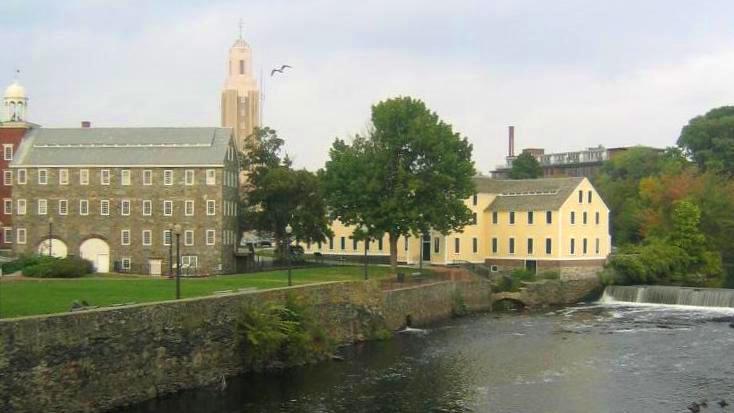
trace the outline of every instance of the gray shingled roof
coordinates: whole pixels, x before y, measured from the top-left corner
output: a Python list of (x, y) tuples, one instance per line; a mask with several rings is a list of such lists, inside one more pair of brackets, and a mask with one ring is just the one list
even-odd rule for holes
[(492, 211), (500, 211), (517, 210), (521, 211), (532, 210), (551, 210), (558, 209), (572, 194), (575, 188), (583, 181), (584, 177), (575, 177), (517, 180), (501, 180), (484, 177), (474, 177), (477, 193), (490, 193), (498, 195), (486, 209)]
[(231, 128), (193, 127), (163, 128), (34, 128), (26, 137), (19, 148), (11, 166), (141, 166), (145, 165), (158, 166), (182, 166), (186, 165), (209, 166), (222, 166), (226, 155), (226, 151), (231, 139)]

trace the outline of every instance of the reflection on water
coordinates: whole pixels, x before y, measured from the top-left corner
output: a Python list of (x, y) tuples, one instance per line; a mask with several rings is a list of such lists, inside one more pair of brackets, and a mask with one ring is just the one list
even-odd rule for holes
[[(343, 349), (347, 361), (326, 363), (275, 374), (252, 374), (229, 380), (226, 391), (210, 388), (186, 392), (124, 410), (125, 413), (222, 412), (557, 412), (683, 412), (692, 401), (734, 399), (734, 328), (728, 327), (733, 310), (695, 310), (654, 306), (590, 305), (537, 314), (484, 314), (453, 321), (431, 329), (425, 334), (398, 334), (390, 341), (353, 346)], [(725, 411), (716, 406), (710, 410)]]

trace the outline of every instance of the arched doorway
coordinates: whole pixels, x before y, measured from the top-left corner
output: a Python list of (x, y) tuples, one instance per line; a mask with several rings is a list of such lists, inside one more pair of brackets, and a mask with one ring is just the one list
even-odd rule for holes
[(104, 273), (109, 272), (109, 245), (103, 240), (99, 238), (91, 238), (84, 241), (80, 246), (80, 256), (92, 262), (96, 272)]
[(37, 249), (39, 255), (43, 255), (45, 256), (49, 255), (49, 248), (50, 250), (50, 255), (60, 258), (65, 258), (68, 254), (68, 249), (66, 244), (62, 240), (55, 238), (42, 240)]

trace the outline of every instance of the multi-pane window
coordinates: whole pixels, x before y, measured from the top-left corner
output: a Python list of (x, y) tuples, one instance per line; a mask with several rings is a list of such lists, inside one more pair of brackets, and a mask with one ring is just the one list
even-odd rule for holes
[(498, 252), (498, 238), (492, 238), (492, 243), (491, 241), (492, 247), (492, 253), (495, 254)]
[(580, 190), (578, 192), (578, 200), (579, 204), (583, 203), (583, 192), (584, 191)]
[(460, 253), (460, 238), (456, 237), (454, 241), (454, 245), (455, 253), (458, 254)]
[(79, 173), (79, 177), (80, 185), (88, 185), (89, 183), (89, 170), (87, 169), (80, 169)]
[(551, 224), (552, 222), (552, 211), (546, 211), (546, 222), (547, 224)]
[(130, 245), (130, 230), (128, 229), (123, 229), (125, 230), (121, 230), (121, 245)]
[(163, 245), (166, 246), (170, 246), (172, 242), (172, 231), (170, 230), (164, 230), (163, 233)]
[(172, 201), (168, 200), (164, 200), (163, 203), (163, 215), (166, 216), (172, 216), (173, 214), (173, 208)]
[(531, 238), (528, 238), (527, 241), (527, 253), (528, 255), (532, 255), (534, 252), (534, 245), (533, 241), (535, 241)]
[(142, 212), (144, 216), (151, 216), (152, 214), (152, 201), (150, 200), (143, 200), (142, 207)]
[(109, 205), (110, 207), (109, 200), (101, 200), (100, 203), (100, 215), (107, 216), (109, 215), (110, 210)]
[(62, 185), (68, 185), (69, 183), (69, 170), (67, 169), (59, 169), (59, 184)]
[(18, 169), (17, 172), (17, 180), (18, 184), (26, 184), (27, 180), (27, 174), (26, 169)]
[(16, 242), (19, 244), (25, 244), (26, 242), (26, 229), (24, 228), (19, 228), (17, 229), (17, 233)]
[(104, 169), (100, 171), (100, 181), (101, 185), (109, 185), (110, 183), (110, 178), (111, 174), (109, 169)]
[(131, 171), (128, 169), (124, 169), (122, 170), (121, 171), (121, 175), (120, 180), (121, 178), (121, 185), (131, 185)]
[(188, 216), (193, 216), (194, 214), (194, 201), (192, 200), (186, 200), (185, 203), (185, 215)]
[(17, 202), (17, 207), (16, 209), (17, 215), (25, 215), (26, 213), (26, 200), (24, 199), (18, 199)]
[(173, 170), (164, 170), (163, 179), (163, 184), (166, 185), (172, 185), (173, 183)]
[(515, 213), (514, 211), (510, 211), (509, 214), (509, 224), (515, 224)]
[(552, 239), (550, 238), (546, 238), (545, 242), (545, 246), (546, 254), (552, 254)]
[(216, 214), (216, 201), (214, 200), (207, 200), (207, 215), (208, 215), (212, 216)]
[(207, 230), (206, 233), (206, 245), (215, 245), (215, 237), (216, 231), (214, 230)]
[(45, 199), (38, 199), (37, 202), (37, 214), (40, 215), (46, 215), (47, 213), (47, 200)]
[(575, 213), (576, 212), (572, 211), (570, 213), (570, 224), (575, 224)]
[(492, 214), (492, 222), (493, 224), (497, 224), (498, 222), (498, 213), (497, 211), (493, 211)]
[(13, 229), (9, 227), (4, 227), (3, 230), (3, 239), (4, 243), (12, 243), (13, 239)]
[(209, 185), (215, 185), (216, 183), (216, 171), (213, 169), (207, 169), (206, 172), (206, 184)]
[(13, 145), (11, 144), (4, 144), (3, 147), (4, 156), (4, 160), (10, 161), (13, 160)]
[(121, 215), (125, 216), (129, 216), (130, 214), (130, 200), (124, 199), (126, 200), (121, 200), (120, 211), (121, 211)]
[(3, 184), (6, 186), (12, 186), (13, 184), (13, 171), (9, 170), (5, 170), (3, 173)]
[(575, 254), (575, 239), (570, 239), (570, 253), (571, 255)]
[(68, 200), (64, 199), (62, 199), (58, 201), (58, 211), (59, 215), (68, 215)]
[(85, 199), (81, 199), (83, 200), (80, 200), (79, 209), (79, 213), (84, 216), (88, 215), (89, 211), (89, 201)]
[(4, 214), (8, 215), (12, 214), (12, 208), (13, 204), (12, 199), (5, 199), (3, 200), (4, 206)]
[(191, 268), (197, 268), (198, 266), (198, 257), (194, 255), (183, 255), (185, 256), (181, 256), (181, 261), (182, 267)]
[(187, 246), (193, 246), (194, 244), (194, 231), (192, 230), (186, 230), (184, 233), (184, 244)]
[(590, 189), (588, 192), (588, 200), (587, 198), (588, 203), (592, 203), (592, 192)]
[(144, 246), (148, 246), (152, 245), (152, 231), (150, 230), (143, 230), (142, 233), (142, 243)]
[(189, 169), (185, 171), (185, 185), (194, 185), (195, 177), (195, 171), (190, 169)]
[(586, 225), (587, 223), (587, 215), (588, 215), (586, 211), (585, 210), (582, 214), (582, 224)]
[(152, 170), (143, 170), (143, 185), (152, 185)]
[(582, 243), (582, 254), (587, 254), (588, 250), (587, 251), (588, 245), (588, 243), (587, 238), (583, 238)]
[(124, 271), (129, 271), (131, 268), (131, 258), (129, 257), (125, 257), (121, 258), (121, 269)]
[(596, 238), (595, 241), (595, 254), (599, 254), (600, 252), (600, 242), (599, 238)]
[(597, 212), (595, 212), (595, 223), (597, 226), (600, 222), (600, 214), (597, 210)]
[(340, 237), (340, 248), (341, 250), (345, 250), (345, 237), (341, 236), (343, 237)]
[(527, 214), (527, 218), (528, 224), (531, 224), (531, 226), (534, 222), (534, 212), (532, 211), (528, 211)]
[(472, 237), (472, 251), (475, 255), (478, 251), (478, 240), (475, 236), (473, 239)]
[(515, 252), (515, 239), (513, 238), (509, 238), (509, 254), (514, 254)]
[(48, 182), (48, 171), (45, 169), (39, 169), (38, 172), (38, 184), (41, 185), (46, 185)]
[(440, 250), (440, 239), (437, 237), (435, 237), (434, 240), (434, 253), (438, 253)]

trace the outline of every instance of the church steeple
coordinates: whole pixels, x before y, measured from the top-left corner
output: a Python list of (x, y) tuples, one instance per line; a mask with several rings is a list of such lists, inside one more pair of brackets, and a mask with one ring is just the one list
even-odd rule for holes
[(232, 128), (237, 143), (242, 150), (245, 139), (250, 136), (255, 128), (260, 126), (259, 108), (260, 104), (260, 92), (252, 68), (252, 51), (249, 44), (242, 37), (242, 23), (240, 20), (239, 29), (239, 37), (229, 50), (226, 81), (222, 93), (221, 109), (222, 113), (222, 126)]
[(0, 120), (7, 122), (25, 122), (26, 120), (28, 100), (25, 89), (19, 82), (18, 78), (19, 70), (17, 70), (14, 82), (6, 88), (3, 100), (3, 106), (2, 117)]

